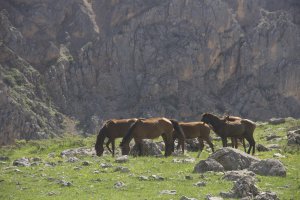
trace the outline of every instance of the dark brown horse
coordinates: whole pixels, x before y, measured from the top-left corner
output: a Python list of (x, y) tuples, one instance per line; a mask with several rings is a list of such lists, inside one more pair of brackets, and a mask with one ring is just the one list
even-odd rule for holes
[[(199, 151), (197, 157), (199, 157), (204, 147), (204, 145), (203, 141), (206, 141), (209, 145), (213, 152), (214, 152), (214, 147), (211, 141), (211, 139), (209, 135), (210, 133), (210, 127), (206, 124), (202, 122), (179, 122), (179, 124), (183, 131), (185, 135), (185, 139), (190, 139), (197, 138), (199, 143)], [(177, 138), (179, 141), (177, 148), (178, 149), (182, 143), (182, 139), (180, 134), (176, 131), (174, 131), (174, 142)]]
[(165, 144), (165, 156), (167, 156), (171, 155), (174, 144), (173, 141), (173, 130), (178, 131), (183, 139), (185, 138), (184, 134), (177, 121), (175, 120), (170, 120), (166, 118), (151, 118), (147, 119), (138, 119), (130, 128), (126, 134), (123, 138), (121, 143), (120, 146), (122, 150), (122, 154), (124, 155), (128, 155), (130, 148), (129, 144), (132, 139), (134, 139), (136, 145), (137, 143), (139, 151), (139, 156), (143, 155), (142, 154), (142, 139), (153, 139), (162, 136), (163, 139)]
[(202, 121), (212, 126), (216, 134), (220, 136), (222, 139), (223, 147), (227, 147), (227, 137), (245, 138), (249, 143), (250, 146), (248, 150), (248, 154), (250, 154), (252, 148), (252, 154), (256, 153), (255, 152), (255, 141), (253, 135), (256, 126), (255, 123), (249, 120), (245, 120), (243, 119), (239, 121), (234, 121), (230, 122), (220, 118), (214, 115), (209, 113), (205, 113), (202, 117)]
[[(234, 148), (238, 149), (238, 139), (242, 142), (244, 149), (245, 152), (247, 152), (245, 143), (245, 139), (243, 138), (241, 138), (231, 137), (231, 140), (232, 148)], [(230, 116), (228, 115), (223, 118), (223, 119), (230, 122), (242, 120), (242, 118), (235, 116)]]
[[(105, 138), (109, 138), (106, 144), (106, 146), (108, 149), (112, 154), (113, 157), (115, 153), (115, 139), (124, 137), (130, 127), (133, 123), (137, 121), (137, 120), (138, 119), (134, 118), (132, 119), (112, 119), (107, 121), (100, 130), (96, 141), (95, 148), (97, 156), (101, 156), (103, 154), (104, 148), (103, 146)], [(112, 151), (109, 147), (110, 142), (112, 145)]]

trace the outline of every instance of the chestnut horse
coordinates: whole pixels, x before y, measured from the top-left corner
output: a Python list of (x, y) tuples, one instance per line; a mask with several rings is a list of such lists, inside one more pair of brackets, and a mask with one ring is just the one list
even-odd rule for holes
[[(112, 119), (107, 121), (100, 130), (96, 141), (95, 148), (97, 156), (101, 156), (102, 155), (104, 150), (103, 146), (105, 138), (109, 138), (106, 144), (106, 146), (108, 149), (112, 154), (113, 157), (115, 153), (115, 139), (124, 137), (130, 127), (133, 123), (137, 121), (137, 120), (138, 119), (134, 118), (132, 119)], [(112, 151), (109, 147), (110, 142), (112, 145)]]
[[(213, 153), (214, 151), (214, 147), (211, 141), (211, 139), (209, 135), (210, 133), (210, 127), (206, 124), (202, 122), (179, 122), (179, 124), (183, 131), (185, 135), (185, 139), (190, 139), (197, 138), (199, 143), (199, 151), (197, 157), (199, 157), (204, 147), (204, 145), (203, 141), (206, 141), (209, 145), (212, 150)], [(174, 136), (173, 140), (175, 141), (177, 139), (179, 140), (178, 144), (177, 149), (182, 145), (182, 139), (180, 134), (176, 131), (174, 131)]]
[(165, 155), (166, 157), (170, 155), (171, 155), (174, 144), (173, 141), (173, 130), (174, 130), (180, 133), (181, 137), (181, 138), (185, 138), (184, 134), (177, 121), (176, 120), (172, 120), (165, 118), (150, 118), (146, 119), (139, 119), (131, 126), (126, 134), (123, 138), (121, 144), (120, 142), (120, 146), (122, 150), (122, 155), (128, 155), (130, 148), (129, 143), (133, 138), (138, 147), (139, 151), (139, 156), (143, 155), (142, 154), (142, 139), (153, 139), (162, 136), (163, 139), (165, 144)]
[(250, 120), (243, 119), (230, 122), (220, 118), (214, 115), (209, 113), (204, 113), (201, 121), (211, 125), (213, 128), (216, 134), (220, 136), (222, 139), (223, 147), (227, 147), (227, 137), (231, 137), (244, 138), (249, 142), (249, 148), (247, 153), (250, 154), (252, 148), (252, 154), (256, 153), (255, 152), (255, 141), (253, 135), (256, 126), (255, 123)]

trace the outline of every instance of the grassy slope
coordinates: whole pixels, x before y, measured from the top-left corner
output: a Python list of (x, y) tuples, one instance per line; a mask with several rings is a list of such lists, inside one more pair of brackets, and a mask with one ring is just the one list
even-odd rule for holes
[[(196, 163), (172, 163), (174, 157), (164, 158), (142, 157), (136, 158), (130, 157), (130, 162), (123, 164), (115, 163), (113, 158), (108, 155), (100, 158), (88, 157), (80, 157), (81, 161), (74, 163), (67, 163), (65, 158), (60, 157), (60, 151), (70, 148), (83, 146), (88, 147), (92, 147), (95, 140), (95, 136), (87, 138), (76, 137), (72, 136), (65, 136), (67, 137), (48, 140), (27, 142), (19, 141), (17, 145), (13, 147), (0, 148), (0, 155), (4, 155), (9, 156), (10, 161), (0, 162), (0, 199), (178, 199), (183, 195), (200, 199), (204, 199), (207, 194), (217, 195), (222, 191), (226, 191), (230, 190), (233, 184), (229, 181), (222, 180), (222, 175), (218, 173), (206, 173), (203, 178), (198, 174), (192, 174), (193, 168)], [(287, 168), (287, 177), (270, 177), (258, 176), (259, 180), (257, 184), (262, 191), (269, 190), (274, 191), (279, 195), (280, 199), (300, 199), (300, 150), (296, 148), (292, 148), (286, 147), (286, 131), (292, 127), (299, 126), (300, 121), (289, 120), (285, 124), (277, 125), (266, 125), (258, 126), (255, 133), (255, 137), (258, 143), (265, 145), (271, 143), (278, 143), (283, 146), (282, 154), (287, 158), (280, 158)], [(54, 167), (48, 167), (43, 164), (29, 167), (16, 167), (12, 166), (12, 160), (21, 157), (39, 157), (45, 162), (54, 162), (58, 165)], [(141, 181), (137, 178), (140, 176), (160, 175), (166, 179), (162, 181), (152, 180)], [(269, 142), (265, 140), (265, 136), (271, 133), (275, 133), (283, 138), (280, 142)], [(273, 154), (281, 150), (274, 150), (270, 152), (257, 152), (256, 156), (263, 159), (273, 157)], [(116, 166), (124, 166), (129, 168), (131, 172), (127, 173), (115, 172), (114, 170)], [(71, 182), (73, 186), (65, 187), (57, 183), (57, 180), (63, 180)], [(177, 195), (159, 194), (163, 190), (177, 190)], [(113, 187), (117, 181), (121, 181), (125, 183), (125, 187), (118, 189)], [(207, 182), (207, 186), (203, 187), (197, 187), (192, 185), (199, 181), (203, 181)], [(114, 167), (105, 169), (100, 167), (100, 163), (111, 163)], [(205, 150), (196, 162), (202, 159), (206, 159), (209, 155)], [(91, 162), (90, 166), (82, 166), (82, 160)], [(55, 152), (55, 157), (51, 158), (47, 155), (52, 152)], [(196, 153), (188, 152), (189, 156), (196, 157)], [(193, 180), (185, 180), (187, 175), (192, 176)], [(215, 142), (216, 148), (220, 148), (220, 142)], [(73, 168), (78, 166), (83, 168), (77, 170)], [(97, 169), (100, 173), (94, 173)], [(20, 172), (14, 170), (19, 168)], [(51, 197), (51, 192), (54, 193)]]

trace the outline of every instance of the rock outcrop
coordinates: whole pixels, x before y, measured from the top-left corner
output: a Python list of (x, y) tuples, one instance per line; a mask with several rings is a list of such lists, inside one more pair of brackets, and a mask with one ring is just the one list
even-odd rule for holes
[(81, 121), (78, 127), (87, 132), (94, 133), (100, 121), (112, 118), (163, 116), (187, 120), (197, 120), (203, 112), (212, 111), (221, 113), (228, 112), (249, 118), (262, 120), (273, 117), (300, 116), (300, 69), (299, 64), (300, 4), (298, 0), (260, 1), (253, 0), (245, 1), (230, 0), (202, 1), (157, 0), (149, 1), (109, 1), (70, 0), (66, 1), (50, 0), (39, 1), (35, 0), (0, 0), (0, 144), (10, 144), (15, 138), (24, 139), (35, 139), (48, 137), (62, 132), (64, 115), (71, 116)]

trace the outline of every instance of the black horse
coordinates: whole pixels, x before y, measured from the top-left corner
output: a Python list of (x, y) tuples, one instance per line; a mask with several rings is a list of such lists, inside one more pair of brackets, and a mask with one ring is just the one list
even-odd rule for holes
[(216, 134), (220, 136), (222, 139), (223, 147), (227, 147), (227, 137), (241, 138), (245, 138), (249, 143), (250, 146), (247, 153), (250, 154), (252, 148), (252, 154), (256, 153), (255, 152), (255, 141), (253, 135), (254, 131), (256, 127), (255, 123), (250, 120), (244, 119), (233, 121), (228, 121), (224, 119), (222, 119), (214, 115), (209, 113), (204, 113), (201, 121), (211, 125), (213, 128)]

